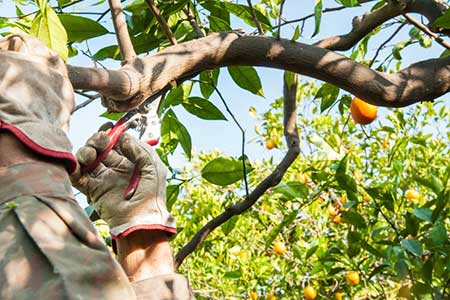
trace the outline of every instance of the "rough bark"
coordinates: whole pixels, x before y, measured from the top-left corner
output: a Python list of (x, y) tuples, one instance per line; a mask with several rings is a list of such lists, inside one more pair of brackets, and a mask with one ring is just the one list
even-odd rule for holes
[(448, 92), (450, 88), (450, 57), (426, 60), (412, 65), (393, 75), (376, 71), (334, 52), (315, 46), (262, 36), (243, 36), (235, 32), (213, 34), (203, 38), (170, 47), (156, 54), (137, 59), (117, 71), (69, 66), (69, 76), (75, 88), (99, 91), (109, 99), (113, 110), (123, 111), (139, 104), (146, 99), (154, 95), (181, 78), (188, 78), (203, 70), (232, 65), (249, 65), (283, 69), (305, 75), (331, 83), (373, 104), (391, 107), (402, 107), (421, 101), (432, 100)]

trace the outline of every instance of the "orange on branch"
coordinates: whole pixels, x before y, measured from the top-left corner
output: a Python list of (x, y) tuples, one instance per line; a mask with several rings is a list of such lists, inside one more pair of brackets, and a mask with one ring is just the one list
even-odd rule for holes
[(266, 299), (269, 300), (276, 300), (276, 296), (274, 292), (272, 290), (271, 292), (267, 294)]
[(351, 271), (347, 273), (347, 283), (350, 285), (358, 285), (360, 281), (360, 277), (358, 272), (354, 271)]
[(284, 244), (284, 243), (278, 241), (277, 243), (276, 241), (273, 247), (273, 250), (276, 254), (281, 255), (285, 254), (287, 250), (285, 245)]
[(333, 223), (338, 224), (342, 223), (342, 220), (340, 215), (338, 215), (334, 217), (332, 221)]
[(338, 213), (338, 212), (335, 207), (331, 204), (328, 207), (328, 213), (330, 217), (335, 217)]
[(276, 147), (276, 144), (274, 140), (272, 139), (270, 139), (266, 141), (266, 147), (269, 151), (270, 150)]
[(359, 124), (364, 125), (370, 124), (370, 123), (374, 121), (377, 115), (377, 106), (375, 106), (365, 102), (359, 98), (355, 97), (351, 103), (350, 107), (351, 115), (354, 121)]
[(249, 298), (252, 300), (256, 300), (258, 299), (258, 295), (257, 292), (253, 291), (250, 291), (249, 294)]
[(343, 298), (343, 294), (340, 292), (336, 292), (335, 295), (335, 299), (338, 300), (342, 300)]
[(305, 298), (309, 300), (313, 300), (317, 297), (317, 293), (314, 287), (310, 286), (306, 286), (308, 287), (305, 287), (304, 292)]
[(413, 189), (410, 189), (406, 191), (405, 196), (409, 201), (416, 202), (418, 201), (420, 197), (420, 193), (417, 191)]

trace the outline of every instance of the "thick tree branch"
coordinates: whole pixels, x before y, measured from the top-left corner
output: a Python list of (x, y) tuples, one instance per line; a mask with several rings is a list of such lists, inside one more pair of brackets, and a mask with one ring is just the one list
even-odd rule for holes
[(153, 0), (146, 0), (146, 1), (152, 12), (154, 16), (155, 17), (165, 33), (169, 40), (172, 45), (176, 45), (178, 43), (166, 21), (155, 4)]
[(75, 88), (79, 89), (100, 91), (109, 101), (113, 110), (124, 111), (136, 106), (146, 99), (156, 94), (174, 82), (183, 78), (188, 79), (203, 70), (232, 65), (247, 65), (268, 67), (287, 70), (331, 83), (375, 105), (393, 107), (402, 107), (421, 101), (434, 99), (450, 91), (450, 57), (426, 60), (412, 65), (396, 73), (390, 74), (375, 71), (348, 58), (328, 50), (301, 43), (297, 43), (284, 39), (278, 40), (274, 38), (262, 36), (243, 36), (231, 31), (231, 33), (212, 34), (206, 37), (170, 47), (156, 54), (148, 56), (142, 59), (138, 58), (118, 71), (105, 70), (94, 68), (69, 67), (69, 76)]
[(258, 199), (270, 188), (277, 185), (281, 181), (283, 176), (298, 156), (300, 152), (299, 145), (299, 138), (296, 123), (296, 103), (297, 87), (298, 83), (297, 74), (294, 74), (292, 82), (287, 82), (286, 77), (284, 81), (284, 114), (285, 136), (287, 141), (288, 151), (285, 156), (273, 172), (260, 183), (256, 187), (244, 200), (234, 205), (230, 206), (221, 214), (210, 221), (196, 233), (192, 239), (178, 252), (175, 258), (175, 269), (178, 269), (186, 257), (198, 248), (198, 247), (207, 237), (212, 231), (223, 224), (234, 216), (242, 214), (255, 204)]
[(128, 31), (123, 11), (122, 12), (121, 1), (119, 0), (109, 0), (109, 4), (111, 11), (113, 23), (115, 29), (118, 42), (123, 60), (124, 65), (129, 61), (133, 60), (136, 56), (136, 54), (131, 41)]
[(446, 49), (450, 50), (450, 43), (449, 43), (441, 38), (439, 35), (431, 31), (430, 29), (420, 22), (414, 19), (414, 18), (407, 14), (404, 14), (404, 17), (412, 24), (426, 34), (432, 38)]
[(373, 11), (366, 14), (361, 18), (357, 17), (353, 19), (353, 27), (352, 31), (344, 35), (335, 36), (319, 41), (315, 45), (319, 47), (337, 51), (344, 51), (349, 49), (352, 47), (373, 30), (388, 20), (400, 16), (405, 13), (417, 13), (422, 15), (427, 18), (430, 24), (432, 23), (448, 9), (448, 7), (442, 0), (388, 0), (385, 5)]

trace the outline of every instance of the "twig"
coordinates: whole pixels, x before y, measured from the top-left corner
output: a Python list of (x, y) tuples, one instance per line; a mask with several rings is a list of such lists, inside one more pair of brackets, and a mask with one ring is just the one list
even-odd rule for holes
[(201, 37), (205, 37), (205, 35), (198, 24), (195, 18), (195, 16), (190, 8), (189, 7), (184, 9), (183, 10), (183, 11), (186, 15), (190, 23), (196, 34), (199, 38)]
[(178, 43), (172, 32), (169, 27), (166, 21), (153, 1), (154, 0), (146, 0), (146, 1), (152, 12), (155, 17), (165, 33), (169, 40), (172, 45), (176, 45)]
[(282, 0), (280, 4), (280, 10), (278, 20), (278, 27), (277, 38), (279, 41), (281, 34), (281, 24), (283, 12), (284, 4), (285, 4), (285, 0)]
[[(312, 13), (301, 18), (292, 20), (289, 20), (282, 23), (279, 22), (278, 25), (271, 27), (274, 29), (279, 28), (286, 25), (294, 23), (303, 22), (310, 18), (314, 17), (315, 15), (316, 14)], [(326, 13), (330, 12), (339, 11), (344, 9), (348, 7), (344, 6), (338, 6), (340, 7), (327, 8), (323, 10), (322, 9), (322, 13)], [(280, 13), (281, 15), (281, 11), (280, 9)]]
[(381, 50), (397, 35), (406, 24), (407, 23), (402, 23), (394, 32), (389, 38), (378, 47), (374, 56), (369, 65), (369, 67), (372, 67), (376, 60)]
[(76, 105), (71, 113), (72, 114), (79, 110), (80, 109), (85, 107), (91, 103), (95, 100), (101, 97), (101, 95), (99, 94), (91, 95), (78, 91), (76, 91), (74, 92), (85, 97), (89, 99), (78, 105)]
[(433, 32), (427, 27), (422, 23), (416, 20), (408, 14), (403, 14), (404, 17), (412, 24), (426, 34), (431, 37), (442, 46), (447, 49), (450, 50), (450, 43), (441, 38), (439, 35)]
[[(298, 156), (300, 151), (299, 146), (299, 138), (296, 126), (296, 111), (296, 95), (297, 87), (295, 79), (291, 86), (284, 88), (285, 96), (285, 102), (289, 102), (285, 107), (284, 124), (286, 124), (285, 129), (286, 139), (288, 142), (288, 151), (282, 160), (271, 174), (258, 184), (252, 192), (242, 201), (234, 205), (227, 207), (223, 213), (210, 221), (194, 235), (194, 236), (177, 254), (175, 258), (175, 270), (179, 267), (187, 256), (197, 249), (199, 245), (203, 242), (212, 231), (223, 224), (235, 215), (240, 215), (255, 204), (258, 199), (270, 188), (277, 185), (281, 180), (287, 170), (292, 164)], [(290, 93), (295, 91), (294, 96)]]
[(263, 35), (264, 33), (261, 25), (258, 19), (257, 18), (256, 13), (252, 4), (251, 0), (247, 0), (248, 5), (250, 10), (250, 12), (252, 16), (257, 28), (260, 35)]
[(122, 9), (120, 0), (108, 0), (111, 11), (113, 24), (115, 29), (118, 42), (122, 56), (123, 65), (129, 62), (135, 58), (136, 54), (132, 44), (130, 36), (128, 32), (126, 21)]

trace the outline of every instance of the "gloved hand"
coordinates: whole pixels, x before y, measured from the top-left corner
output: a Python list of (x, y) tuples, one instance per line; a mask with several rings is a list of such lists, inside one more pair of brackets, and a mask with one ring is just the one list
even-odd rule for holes
[[(98, 167), (86, 174), (74, 174), (71, 181), (75, 187), (87, 196), (89, 202), (102, 219), (108, 223), (113, 238), (124, 236), (136, 230), (142, 229), (153, 230), (161, 230), (171, 233), (176, 233), (175, 221), (166, 208), (166, 185), (167, 169), (153, 148), (124, 132), (115, 147)], [(76, 155), (81, 165), (87, 165), (96, 159), (97, 153), (101, 153), (108, 145), (110, 140), (105, 131), (100, 131), (92, 136), (84, 147), (78, 150)], [(142, 172), (138, 187), (131, 200), (125, 200), (124, 194), (128, 186), (135, 166)]]
[(70, 160), (69, 172), (73, 170), (76, 164), (75, 158), (71, 154), (72, 146), (66, 135), (69, 127), (69, 118), (74, 106), (74, 95), (72, 85), (68, 78), (67, 70), (64, 61), (54, 52), (46, 47), (44, 43), (33, 37), (22, 34), (14, 34), (0, 39), (0, 128), (10, 130), (24, 143), (30, 148), (41, 154)]

